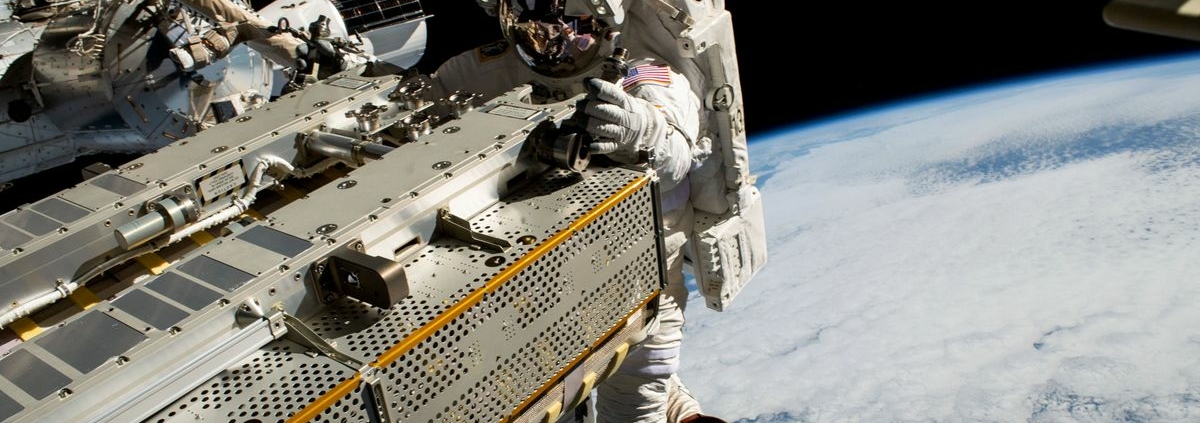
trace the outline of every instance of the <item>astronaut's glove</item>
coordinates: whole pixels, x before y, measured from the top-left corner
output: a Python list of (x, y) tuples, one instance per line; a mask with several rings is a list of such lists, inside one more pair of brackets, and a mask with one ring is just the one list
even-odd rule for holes
[(591, 154), (604, 154), (619, 162), (634, 163), (640, 160), (640, 153), (651, 149), (655, 140), (650, 139), (665, 126), (665, 118), (653, 105), (646, 101), (628, 94), (618, 85), (595, 77), (584, 81), (587, 94), (578, 107), (587, 117), (585, 129), (594, 139), (588, 147)]

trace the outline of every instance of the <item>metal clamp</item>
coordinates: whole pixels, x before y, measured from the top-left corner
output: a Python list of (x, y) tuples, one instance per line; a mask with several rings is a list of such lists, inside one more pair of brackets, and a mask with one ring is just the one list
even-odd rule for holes
[(380, 126), (380, 114), (387, 111), (390, 108), (386, 105), (375, 105), (368, 102), (363, 105), (360, 109), (348, 111), (345, 114), (346, 117), (352, 117), (356, 119), (357, 127), (358, 131), (364, 133), (371, 133), (377, 131)]

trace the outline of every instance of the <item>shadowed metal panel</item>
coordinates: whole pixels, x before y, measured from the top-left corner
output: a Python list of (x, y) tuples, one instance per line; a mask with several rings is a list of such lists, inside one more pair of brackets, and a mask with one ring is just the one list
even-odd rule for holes
[(138, 343), (146, 339), (145, 335), (110, 316), (101, 312), (95, 311), (84, 314), (78, 319), (56, 330), (48, 332), (35, 339), (35, 343), (82, 373), (87, 373), (95, 369), (108, 360), (124, 353)]
[(23, 407), (6, 394), (0, 392), (0, 419), (6, 419), (16, 414), (24, 409)]
[(312, 246), (310, 242), (264, 226), (255, 226), (238, 235), (237, 238), (289, 257), (293, 257)]
[(211, 284), (227, 291), (233, 291), (240, 287), (253, 278), (251, 274), (244, 272), (226, 264), (206, 256), (198, 256), (180, 265), (179, 270), (184, 273)]
[(148, 288), (194, 310), (198, 310), (214, 302), (222, 296), (218, 293), (184, 277), (172, 272), (168, 272), (159, 276), (148, 284)]
[(68, 223), (73, 222), (87, 215), (88, 211), (82, 208), (61, 200), (55, 197), (51, 197), (33, 206), (33, 209), (61, 222)]
[(0, 221), (0, 249), (8, 249), (10, 250), (29, 241), (31, 237)]
[(26, 350), (16, 350), (0, 361), (0, 375), (11, 381), (31, 396), (38, 399), (44, 398), (68, 385), (72, 381), (70, 379)]
[(122, 196), (130, 196), (146, 186), (137, 182), (117, 175), (112, 173), (107, 173), (89, 180), (90, 184), (104, 189)]
[(160, 330), (166, 330), (188, 316), (188, 313), (164, 302), (141, 290), (133, 290), (113, 302), (114, 306), (147, 323)]
[(36, 236), (44, 235), (60, 227), (59, 223), (51, 219), (29, 210), (20, 210), (4, 220), (11, 225), (22, 229)]

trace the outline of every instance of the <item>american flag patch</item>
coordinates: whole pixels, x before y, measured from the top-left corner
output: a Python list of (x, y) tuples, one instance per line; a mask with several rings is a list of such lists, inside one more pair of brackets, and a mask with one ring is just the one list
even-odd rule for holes
[(671, 76), (669, 68), (664, 65), (640, 65), (630, 69), (622, 84), (623, 89), (627, 91), (644, 84), (654, 84), (664, 86), (670, 86), (671, 82)]

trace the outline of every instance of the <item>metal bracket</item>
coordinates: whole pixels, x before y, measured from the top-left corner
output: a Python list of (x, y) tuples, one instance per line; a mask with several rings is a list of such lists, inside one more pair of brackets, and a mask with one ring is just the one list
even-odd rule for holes
[(239, 326), (244, 328), (260, 320), (268, 320), (266, 312), (257, 298), (250, 297), (245, 299), (238, 307), (235, 313), (235, 319)]
[(277, 312), (267, 316), (267, 318), (271, 335), (276, 339), (286, 336), (290, 331), (287, 326), (285, 320), (286, 313)]
[(361, 371), (361, 380), (365, 387), (362, 391), (363, 401), (364, 407), (371, 423), (392, 423), (398, 421), (394, 414), (395, 412), (390, 406), (387, 400), (385, 385), (386, 380), (379, 377), (378, 373), (380, 369), (373, 367), (369, 367)]
[(495, 237), (476, 232), (471, 229), (469, 221), (460, 217), (451, 214), (447, 208), (442, 208), (438, 210), (438, 216), (436, 232), (447, 235), (460, 241), (465, 242), (486, 250), (498, 253), (502, 253), (512, 246), (508, 241)]
[(235, 319), (241, 328), (245, 328), (257, 322), (265, 320), (267, 323), (269, 332), (274, 339), (279, 339), (286, 335), (289, 331), (284, 319), (285, 313), (276, 309), (272, 309), (270, 315), (257, 298), (250, 297), (243, 301), (235, 313)]
[(353, 370), (358, 371), (366, 366), (364, 362), (339, 351), (335, 346), (320, 336), (312, 329), (299, 319), (286, 313), (281, 313), (283, 316), (283, 322), (287, 329), (287, 338), (296, 343), (313, 349), (331, 359), (345, 365)]

